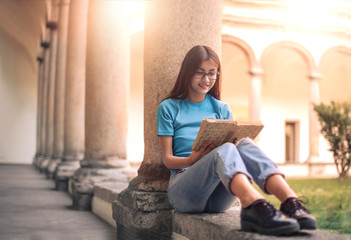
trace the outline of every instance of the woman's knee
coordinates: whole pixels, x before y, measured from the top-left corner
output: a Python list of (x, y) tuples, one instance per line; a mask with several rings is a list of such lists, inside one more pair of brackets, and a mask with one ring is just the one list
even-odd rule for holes
[(223, 144), (219, 147), (219, 149), (218, 150), (222, 152), (230, 152), (237, 151), (236, 147), (233, 143), (227, 142)]
[(225, 143), (222, 145), (217, 149), (218, 157), (224, 161), (222, 162), (230, 163), (234, 160), (238, 162), (241, 158), (238, 150), (236, 146), (232, 143)]
[(249, 138), (245, 138), (241, 139), (237, 144), (236, 142), (236, 146), (239, 152), (242, 151), (244, 151), (250, 149), (256, 149), (258, 148), (256, 144)]
[(235, 157), (239, 156), (239, 153), (236, 146), (232, 143), (225, 143), (221, 145), (221, 146), (217, 148), (217, 152), (221, 157), (222, 158), (226, 159), (228, 157), (233, 158), (237, 158)]
[(245, 138), (241, 139), (239, 142), (238, 141), (236, 145), (238, 146), (241, 145), (254, 145), (255, 143), (249, 138)]

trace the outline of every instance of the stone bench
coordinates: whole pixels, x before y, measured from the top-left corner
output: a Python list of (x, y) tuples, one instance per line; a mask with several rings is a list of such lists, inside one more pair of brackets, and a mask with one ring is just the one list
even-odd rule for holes
[(250, 240), (272, 240), (277, 239), (281, 240), (286, 239), (311, 240), (350, 240), (351, 238), (343, 235), (333, 234), (329, 232), (321, 230), (309, 231), (301, 231), (291, 236), (281, 236), (277, 237), (245, 232), (240, 231), (240, 207), (233, 207), (226, 212), (216, 214), (212, 213), (194, 214), (183, 214), (173, 210), (173, 222), (172, 229), (173, 231), (172, 240), (226, 240), (241, 240), (245, 239)]
[[(276, 237), (244, 232), (240, 231), (240, 206), (234, 206), (224, 213), (185, 214), (172, 210), (172, 240), (224, 240), (228, 239), (233, 240), (241, 240), (245, 239), (256, 240), (288, 239), (309, 240), (351, 240), (351, 238), (343, 235), (333, 234), (323, 230), (309, 231), (302, 231), (292, 236), (282, 236)], [(113, 216), (112, 207), (112, 202), (116, 199), (118, 194), (128, 186), (128, 183), (108, 182), (103, 182), (94, 185), (94, 195), (92, 205), (93, 212), (111, 225), (116, 228), (116, 223), (112, 216)]]

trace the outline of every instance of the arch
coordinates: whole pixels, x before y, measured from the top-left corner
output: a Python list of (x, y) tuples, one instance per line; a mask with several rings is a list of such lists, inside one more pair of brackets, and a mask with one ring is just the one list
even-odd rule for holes
[(309, 77), (312, 78), (320, 78), (320, 73), (316, 65), (314, 58), (310, 52), (303, 46), (297, 43), (292, 41), (284, 40), (285, 41), (281, 41), (273, 43), (266, 48), (262, 53), (260, 59), (260, 64), (262, 64), (263, 56), (274, 49), (279, 47), (288, 48), (292, 49), (298, 52), (303, 58), (306, 62), (308, 66), (309, 72)]
[(343, 53), (347, 55), (351, 55), (351, 48), (346, 47), (348, 46), (340, 45), (336, 45), (338, 46), (331, 47), (324, 51), (319, 60), (318, 66), (320, 66), (321, 62), (321, 61), (326, 54), (330, 52), (339, 52)]
[(320, 90), (320, 97), (322, 102), (328, 102), (332, 100), (337, 101), (349, 101), (350, 99), (351, 84), (350, 80), (351, 74), (351, 49), (345, 46), (341, 45), (337, 45), (329, 48), (324, 51), (319, 61), (318, 66), (320, 70), (323, 75), (323, 81), (321, 81)]
[(225, 34), (223, 35), (222, 36), (222, 41), (225, 42), (233, 44), (237, 46), (241, 49), (242, 49), (245, 54), (249, 60), (250, 69), (250, 73), (259, 72), (261, 72), (261, 68), (260, 65), (257, 60), (254, 52), (252, 48), (243, 40), (237, 37), (231, 35)]

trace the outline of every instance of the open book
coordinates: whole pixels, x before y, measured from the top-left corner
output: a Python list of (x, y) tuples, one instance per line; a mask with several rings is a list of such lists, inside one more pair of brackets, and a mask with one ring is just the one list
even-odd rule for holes
[(231, 120), (215, 119), (203, 119), (197, 136), (192, 146), (193, 151), (197, 151), (208, 138), (212, 141), (217, 141), (216, 146), (219, 146), (226, 142), (232, 142), (234, 143), (244, 138), (248, 137), (254, 140), (260, 132), (264, 126), (261, 122), (243, 122)]

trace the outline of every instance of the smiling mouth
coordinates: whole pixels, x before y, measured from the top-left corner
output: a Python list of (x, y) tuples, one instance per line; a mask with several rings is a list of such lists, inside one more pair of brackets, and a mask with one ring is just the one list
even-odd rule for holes
[(209, 88), (209, 85), (203, 85), (199, 84), (200, 88), (205, 89)]

